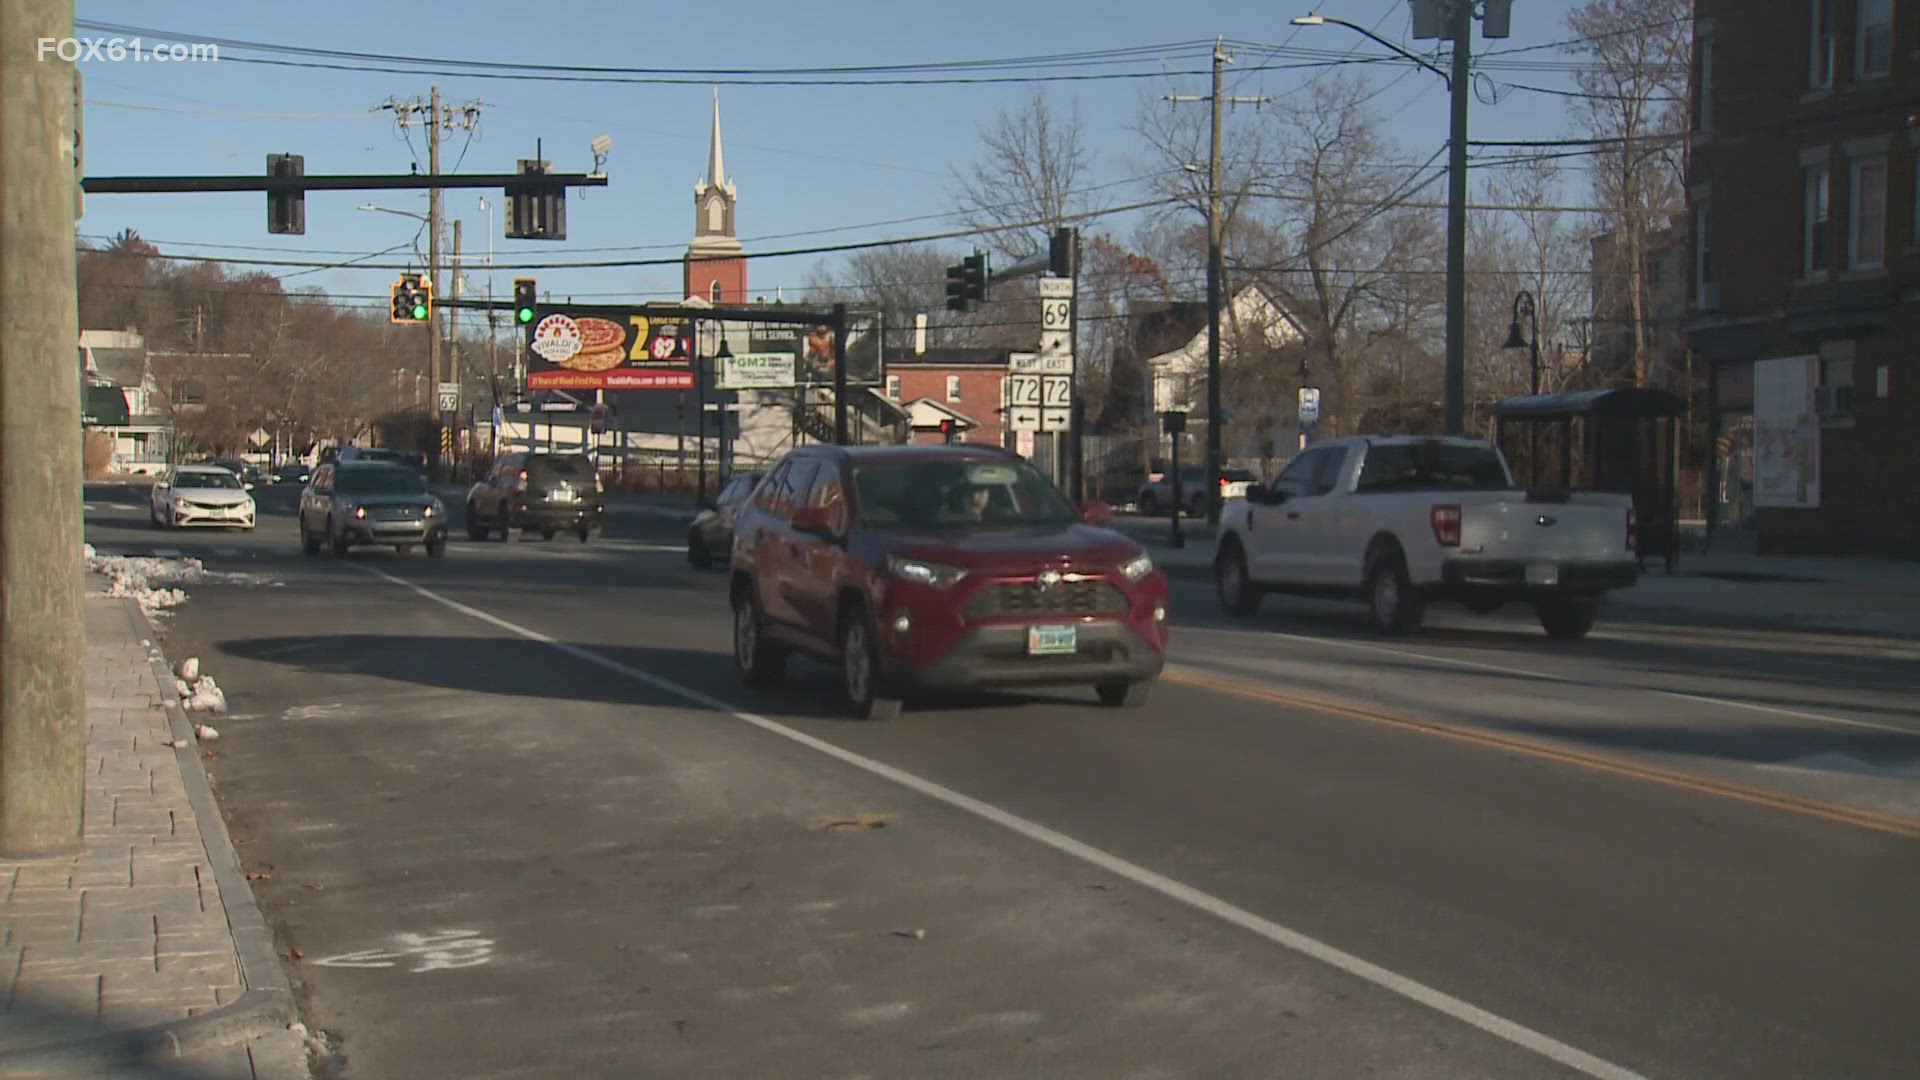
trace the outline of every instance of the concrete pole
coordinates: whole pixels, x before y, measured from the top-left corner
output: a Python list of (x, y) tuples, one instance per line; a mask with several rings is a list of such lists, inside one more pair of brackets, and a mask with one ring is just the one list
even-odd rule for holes
[(1473, 28), (1472, 5), (1468, 0), (1455, 0), (1450, 21), (1453, 46), (1450, 86), (1451, 102), (1449, 149), (1449, 194), (1447, 216), (1447, 264), (1446, 268), (1444, 406), (1445, 433), (1452, 437), (1464, 433), (1465, 363), (1465, 255), (1467, 188), (1467, 144), (1471, 41)]
[(81, 836), (85, 758), (85, 711), (81, 493), (82, 471), (75, 262), (75, 89), (73, 65), (37, 48), (40, 39), (68, 39), (73, 33), (73, 0), (9, 0), (0, 27), (0, 251), (0, 453), (0, 724), (0, 857), (60, 855), (78, 850)]

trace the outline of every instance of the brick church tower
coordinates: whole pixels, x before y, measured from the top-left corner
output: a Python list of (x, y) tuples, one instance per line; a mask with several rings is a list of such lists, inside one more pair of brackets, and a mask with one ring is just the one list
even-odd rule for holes
[(746, 261), (735, 230), (736, 189), (726, 176), (723, 164), (718, 96), (716, 88), (706, 177), (694, 189), (697, 228), (684, 260), (684, 295), (716, 304), (738, 304), (747, 302)]

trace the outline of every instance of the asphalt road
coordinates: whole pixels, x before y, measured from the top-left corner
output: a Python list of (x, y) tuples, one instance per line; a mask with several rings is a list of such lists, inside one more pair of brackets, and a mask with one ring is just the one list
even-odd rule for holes
[(838, 719), (833, 671), (799, 663), (785, 692), (746, 692), (732, 675), (721, 574), (687, 569), (674, 518), (624, 509), (597, 542), (453, 543), (447, 557), (301, 557), (283, 491), (262, 490), (263, 524), (252, 535), (148, 530), (137, 492), (89, 488), (88, 539), (104, 552), (170, 549), (274, 584), (196, 586), (165, 623), (168, 655), (200, 657), (233, 706), (209, 766), (244, 863), (290, 962), (309, 1025), (328, 1034), (341, 1076), (1224, 1077), (1911, 1077), (1920, 1058), (1920, 718), (1912, 663), (1831, 658), (1782, 646), (1601, 636), (1570, 646), (1547, 642), (1530, 620), (1435, 617), (1427, 633), (1393, 643), (1367, 633), (1357, 607), (1273, 599), (1254, 620), (1226, 620), (1197, 584), (1176, 586), (1174, 667), (1145, 710), (1108, 712), (1084, 692), (939, 700), (878, 726)]

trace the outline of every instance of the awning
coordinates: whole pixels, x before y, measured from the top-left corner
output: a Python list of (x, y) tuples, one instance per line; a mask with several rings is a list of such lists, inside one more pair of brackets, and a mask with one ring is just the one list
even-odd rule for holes
[(1684, 399), (1662, 390), (1644, 387), (1621, 387), (1538, 395), (1524, 395), (1506, 399), (1493, 406), (1493, 416), (1502, 419), (1553, 420), (1584, 416), (1607, 418), (1664, 418), (1684, 415), (1688, 409)]
[(121, 388), (115, 386), (87, 385), (84, 389), (82, 408), (82, 426), (113, 427), (127, 426), (131, 419), (125, 396)]

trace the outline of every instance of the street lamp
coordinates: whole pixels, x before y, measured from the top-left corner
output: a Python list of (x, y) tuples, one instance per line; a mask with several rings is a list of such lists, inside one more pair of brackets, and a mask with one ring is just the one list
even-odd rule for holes
[(1461, 435), (1464, 427), (1465, 371), (1465, 211), (1467, 199), (1467, 126), (1473, 4), (1467, 0), (1457, 0), (1451, 6), (1445, 35), (1453, 42), (1450, 73), (1364, 27), (1342, 19), (1310, 14), (1290, 20), (1296, 26), (1340, 25), (1353, 30), (1442, 77), (1450, 90), (1449, 185), (1447, 220), (1445, 403), (1445, 428), (1447, 435)]
[(377, 206), (369, 203), (358, 206), (359, 211), (376, 212), (381, 212), (409, 217), (424, 222), (430, 221), (428, 215), (414, 212)]
[[(1530, 394), (1537, 396), (1540, 390), (1539, 334), (1535, 301), (1530, 291), (1522, 290), (1515, 295), (1509, 334), (1503, 346), (1509, 349), (1528, 348), (1530, 360)], [(1540, 472), (1538, 461), (1538, 423), (1528, 424), (1528, 437), (1529, 452), (1527, 466), (1531, 477), (1537, 480)], [(1521, 320), (1524, 316), (1531, 330), (1531, 340), (1522, 337)]]
[[(1522, 290), (1514, 297), (1512, 318), (1508, 337), (1503, 347), (1509, 349), (1528, 348), (1530, 352), (1530, 394), (1538, 395), (1540, 390), (1539, 333), (1534, 298), (1530, 291)], [(1521, 322), (1523, 318), (1527, 321), (1531, 334), (1531, 341), (1522, 335)]]

